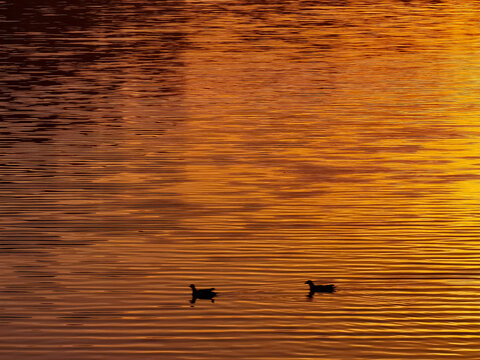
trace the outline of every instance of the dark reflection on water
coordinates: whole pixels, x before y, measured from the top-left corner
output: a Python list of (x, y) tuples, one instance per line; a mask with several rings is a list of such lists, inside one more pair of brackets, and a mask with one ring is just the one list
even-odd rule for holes
[[(185, 34), (176, 28), (187, 20), (178, 13), (182, 2), (163, 2), (154, 9), (145, 10), (148, 4), (105, 2), (100, 7), (96, 1), (69, 2), (59, 1), (43, 1), (33, 2), (3, 3), (5, 19), (1, 34), (2, 42), (1, 64), (3, 71), (1, 83), (3, 104), (2, 118), (7, 122), (3, 127), (1, 145), (10, 147), (13, 142), (31, 142), (40, 143), (53, 140), (51, 133), (62, 127), (82, 125), (78, 132), (88, 135), (89, 130), (84, 127), (100, 122), (105, 126), (116, 126), (124, 119), (118, 108), (129, 91), (133, 91), (136, 97), (153, 99), (162, 96), (179, 96), (182, 91), (181, 75), (176, 75), (183, 65), (178, 56), (185, 44)], [(153, 28), (149, 32), (144, 31), (149, 22), (154, 27), (169, 22), (168, 30)], [(131, 80), (140, 82), (145, 88), (131, 84)], [(174, 13), (175, 23), (169, 23)], [(143, 80), (148, 80), (151, 84), (145, 84)]]
[[(478, 136), (479, 6), (474, 2), (412, 0), (408, 1), (243, 1), (44, 1), (1, 1), (0, 56), (0, 228), (0, 358), (16, 359), (342, 359), (476, 359), (480, 357), (478, 295), (478, 220), (479, 158), (476, 147)], [(221, 300), (190, 298), (189, 282), (217, 289)], [(306, 297), (305, 279), (321, 284), (335, 284), (339, 291)]]

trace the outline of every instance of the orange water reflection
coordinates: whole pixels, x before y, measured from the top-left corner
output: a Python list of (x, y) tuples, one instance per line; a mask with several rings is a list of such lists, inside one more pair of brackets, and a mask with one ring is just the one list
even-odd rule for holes
[[(478, 262), (478, 128), (478, 6), (474, 2), (436, 1), (231, 1), (126, 2), (76, 7), (78, 13), (88, 15), (89, 23), (77, 23), (73, 14), (47, 22), (39, 13), (62, 14), (62, 7), (27, 7), (26, 21), (11, 28), (12, 38), (3, 36), (15, 53), (1, 60), (9, 76), (0, 82), (8, 93), (1, 131), (3, 200), (0, 221), (3, 233), (0, 285), (1, 356), (18, 359), (246, 359), (474, 359), (479, 359)], [(215, 303), (199, 300), (190, 305), (190, 283), (219, 290)], [(319, 283), (336, 283), (338, 292), (308, 298), (307, 278)]]

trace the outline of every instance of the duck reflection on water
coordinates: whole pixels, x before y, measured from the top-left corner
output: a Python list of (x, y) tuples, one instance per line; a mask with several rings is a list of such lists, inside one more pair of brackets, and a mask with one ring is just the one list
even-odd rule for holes
[(217, 296), (217, 293), (213, 291), (216, 288), (201, 289), (197, 289), (194, 284), (189, 285), (189, 286), (192, 290), (192, 298), (190, 301), (191, 305), (195, 303), (197, 299), (206, 299), (211, 300), (212, 304), (214, 301), (214, 297)]

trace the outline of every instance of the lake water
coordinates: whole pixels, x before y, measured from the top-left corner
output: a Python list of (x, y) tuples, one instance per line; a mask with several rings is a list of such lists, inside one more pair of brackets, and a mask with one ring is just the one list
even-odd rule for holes
[[(1, 0), (0, 101), (0, 229), (0, 360), (167, 360), (236, 359), (261, 360), (480, 359), (480, 66), (480, 6), (477, 1), (374, 0), (206, 0), (14, 1)], [(215, 303), (201, 298), (191, 304), (191, 282), (201, 288), (216, 287)], [(307, 279), (319, 284), (336, 283), (337, 291), (308, 297)]]

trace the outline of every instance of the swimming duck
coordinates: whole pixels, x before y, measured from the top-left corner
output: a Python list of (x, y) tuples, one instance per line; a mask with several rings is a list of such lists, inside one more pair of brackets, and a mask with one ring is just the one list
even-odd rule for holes
[(313, 293), (318, 292), (329, 293), (333, 293), (335, 290), (335, 285), (331, 284), (325, 285), (316, 285), (310, 280), (309, 280), (304, 283), (307, 284), (308, 284), (310, 288), (310, 295), (313, 295)]
[(203, 289), (196, 289), (195, 285), (193, 284), (189, 285), (189, 286), (192, 290), (192, 299), (211, 299), (213, 303), (213, 298), (218, 294), (212, 290), (215, 290), (215, 288)]

